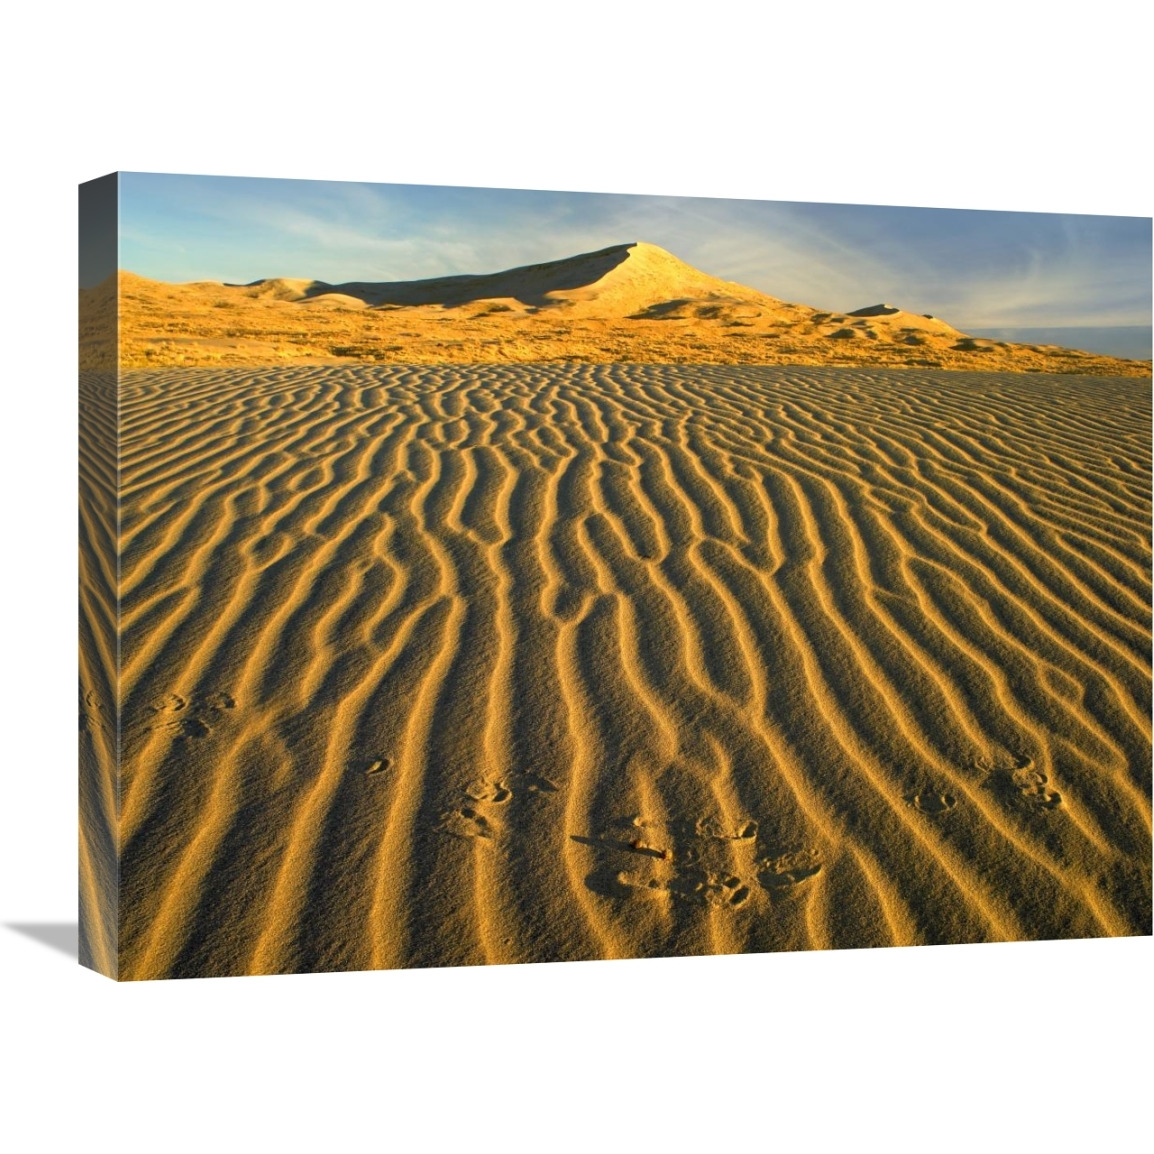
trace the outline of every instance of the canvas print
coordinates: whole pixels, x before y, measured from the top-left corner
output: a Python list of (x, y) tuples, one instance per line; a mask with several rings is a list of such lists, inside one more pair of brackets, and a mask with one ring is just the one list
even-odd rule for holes
[(82, 962), (125, 980), (1145, 935), (1151, 930), (1151, 220), (1134, 218), (125, 173), (80, 188), (80, 767)]

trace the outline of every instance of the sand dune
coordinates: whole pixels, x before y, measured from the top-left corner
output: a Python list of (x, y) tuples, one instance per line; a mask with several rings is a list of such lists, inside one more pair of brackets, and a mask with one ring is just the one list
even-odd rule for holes
[(112, 274), (101, 283), (89, 289), (80, 289), (78, 295), (78, 360), (81, 371), (89, 375), (88, 383), (82, 385), (82, 391), (89, 397), (94, 374), (115, 374), (120, 366), (118, 330), (119, 292), (119, 274)]
[[(1148, 381), (1016, 375), (706, 366), (529, 364), (150, 370), (122, 378), (122, 977), (141, 978), (1150, 933), (1150, 399)], [(90, 691), (105, 674), (86, 663)]]
[(1043, 345), (1020, 344), (969, 337), (941, 319), (887, 305), (875, 305), (840, 314), (791, 303), (699, 271), (654, 244), (631, 243), (548, 263), (485, 275), (447, 277), (407, 282), (327, 284), (316, 280), (275, 278), (240, 286), (208, 282), (172, 286), (121, 272), (121, 365), (127, 367), (363, 362), (408, 364), (581, 362), (586, 363), (801, 364), (1149, 376), (1150, 364)]
[(750, 301), (774, 309), (784, 303), (750, 288), (704, 274), (657, 246), (639, 241), (554, 261), (482, 275), (462, 275), (401, 282), (352, 282), (334, 285), (319, 281), (275, 279), (228, 287), (249, 289), (252, 296), (288, 301), (320, 300), (335, 295), (372, 307), (436, 305), (449, 308), (499, 299), (515, 300), (526, 306), (585, 316), (625, 316), (657, 302), (679, 297), (699, 299), (717, 298)]

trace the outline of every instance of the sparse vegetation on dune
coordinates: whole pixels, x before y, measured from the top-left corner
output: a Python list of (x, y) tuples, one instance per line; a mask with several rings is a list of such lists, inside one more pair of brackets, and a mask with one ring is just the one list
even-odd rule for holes
[(968, 336), (940, 319), (879, 304), (840, 315), (782, 301), (746, 287), (706, 276), (655, 246), (638, 244), (489, 276), (386, 284), (327, 285), (317, 281), (276, 279), (238, 286), (209, 282), (175, 285), (120, 273), (120, 361), (123, 368), (211, 365), (251, 366), (282, 363), (522, 363), (526, 362), (788, 364), (1062, 373), (1107, 376), (1149, 376), (1150, 364), (1050, 346), (1014, 344)]

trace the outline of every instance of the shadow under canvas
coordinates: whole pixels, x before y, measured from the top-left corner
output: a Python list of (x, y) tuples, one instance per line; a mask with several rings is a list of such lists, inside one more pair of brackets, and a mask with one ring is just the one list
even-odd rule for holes
[(44, 922), (42, 923), (6, 923), (8, 928), (35, 940), (70, 957), (75, 960), (78, 956), (79, 927), (77, 922)]

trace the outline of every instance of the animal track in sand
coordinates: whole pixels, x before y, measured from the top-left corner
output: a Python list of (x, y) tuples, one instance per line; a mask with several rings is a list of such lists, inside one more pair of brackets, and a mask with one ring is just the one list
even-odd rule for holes
[(176, 740), (197, 739), (209, 736), (212, 731), (208, 725), (197, 717), (189, 717), (165, 723), (160, 727), (173, 733)]
[(152, 703), (149, 707), (152, 712), (161, 713), (180, 712), (188, 706), (186, 699), (176, 694), (168, 694)]
[(500, 831), (499, 824), (486, 811), (490, 807), (504, 805), (513, 797), (513, 790), (506, 781), (492, 781), (478, 777), (463, 790), (468, 803), (441, 814), (438, 830), (456, 837), (494, 839)]
[(79, 731), (84, 732), (100, 728), (104, 725), (104, 709), (95, 690), (88, 690), (84, 695), (81, 709), (79, 713)]
[(1033, 759), (1027, 756), (1010, 754), (1012, 764), (1008, 765), (977, 759), (974, 764), (985, 776), (982, 786), (1006, 804), (1031, 810), (1054, 810), (1062, 804), (1061, 794), (1048, 787), (1048, 776), (1036, 766)]
[(512, 792), (508, 786), (501, 782), (494, 783), (482, 779), (478, 779), (469, 785), (465, 791), (467, 797), (478, 803), (503, 804), (511, 798)]
[(587, 887), (606, 896), (655, 898), (660, 897), (702, 906), (729, 908), (743, 906), (752, 896), (757, 877), (756, 852), (758, 822), (746, 819), (731, 828), (716, 817), (664, 822), (648, 821), (636, 815), (610, 822), (609, 832), (593, 837), (570, 835), (572, 840), (599, 850), (597, 867), (586, 879)]
[(822, 863), (816, 851), (811, 849), (805, 849), (770, 858), (765, 858), (758, 862), (759, 870), (759, 879), (763, 886), (776, 890), (787, 889), (798, 885), (819, 873), (822, 868)]
[(490, 820), (473, 808), (467, 806), (460, 809), (443, 813), (437, 829), (453, 836), (466, 839), (472, 838), (493, 839), (496, 828)]
[(235, 698), (227, 693), (214, 691), (195, 698), (186, 698), (178, 694), (168, 694), (154, 701), (148, 708), (156, 717), (153, 724), (145, 727), (150, 730), (163, 730), (173, 735), (175, 740), (199, 739), (211, 735), (212, 727), (208, 722), (215, 719), (224, 712), (236, 708)]
[(202, 696), (189, 699), (177, 694), (168, 694), (154, 701), (148, 708), (155, 713), (174, 713), (186, 711), (193, 713), (215, 713), (236, 708), (236, 701), (230, 694), (222, 692), (210, 692)]
[(921, 812), (933, 815), (947, 812), (953, 809), (957, 803), (957, 799), (954, 795), (947, 792), (939, 792), (935, 790), (924, 790), (920, 792), (905, 795), (904, 800), (914, 808)]
[(743, 841), (757, 838), (758, 822), (751, 820), (743, 822), (735, 832), (729, 832), (716, 818), (705, 818), (695, 823), (695, 831), (700, 837), (726, 841)]
[(366, 763), (362, 761), (364, 775), (367, 777), (379, 776), (385, 774), (392, 766), (392, 762), (390, 758), (386, 757), (378, 757), (370, 760)]
[(550, 779), (534, 774), (518, 774), (511, 778), (493, 781), (478, 777), (465, 788), (465, 796), (471, 801), (481, 805), (504, 805), (517, 793), (545, 794), (558, 792), (560, 787)]

